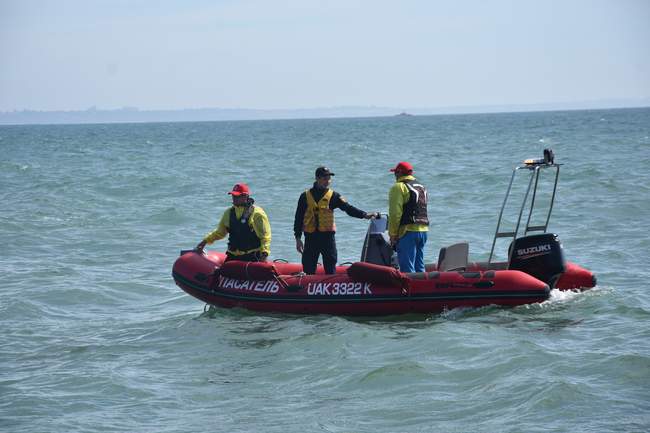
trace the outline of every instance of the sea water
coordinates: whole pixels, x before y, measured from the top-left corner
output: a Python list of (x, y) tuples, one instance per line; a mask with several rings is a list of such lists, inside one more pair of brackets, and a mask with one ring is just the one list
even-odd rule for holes
[[(650, 109), (611, 110), (348, 119), (0, 127), (0, 269), (2, 273), (0, 296), (0, 430), (4, 432), (192, 432), (642, 432), (650, 430), (650, 235)], [(170, 269), (180, 250), (194, 247), (214, 226), (231, 201), (227, 193), (237, 182), (248, 182), (257, 204), (267, 210), (273, 234), (271, 259), (299, 260), (293, 235), (293, 218), (299, 194), (312, 185), (315, 167), (326, 164), (335, 174), (332, 187), (359, 209), (387, 212), (387, 193), (394, 180), (389, 169), (402, 160), (413, 163), (416, 177), (428, 187), (430, 227), (425, 259), (435, 263), (440, 247), (462, 240), (470, 243), (470, 260), (487, 260), (511, 170), (525, 158), (540, 158), (544, 148), (552, 148), (562, 169), (549, 230), (559, 235), (567, 258), (595, 272), (599, 285), (583, 293), (554, 292), (547, 302), (513, 308), (456, 309), (439, 314), (367, 318), (252, 313), (243, 310), (209, 309), (174, 285)], [(358, 261), (368, 222), (337, 212), (339, 262)], [(504, 256), (507, 244), (497, 243), (496, 255)], [(210, 248), (225, 250), (224, 240)]]

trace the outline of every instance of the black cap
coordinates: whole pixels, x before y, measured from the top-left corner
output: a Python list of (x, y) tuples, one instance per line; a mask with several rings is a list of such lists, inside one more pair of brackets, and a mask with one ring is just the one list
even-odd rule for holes
[(315, 174), (316, 178), (328, 176), (333, 176), (336, 175), (332, 172), (331, 172), (329, 168), (323, 166), (316, 168)]

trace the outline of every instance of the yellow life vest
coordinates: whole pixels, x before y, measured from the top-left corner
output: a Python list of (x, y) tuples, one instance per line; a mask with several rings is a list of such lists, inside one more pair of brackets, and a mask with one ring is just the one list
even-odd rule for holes
[(328, 207), (334, 191), (329, 189), (317, 203), (309, 190), (306, 190), (307, 207), (303, 221), (303, 231), (306, 233), (314, 233), (315, 231), (324, 232), (332, 232), (336, 231), (336, 228), (334, 220), (334, 212)]

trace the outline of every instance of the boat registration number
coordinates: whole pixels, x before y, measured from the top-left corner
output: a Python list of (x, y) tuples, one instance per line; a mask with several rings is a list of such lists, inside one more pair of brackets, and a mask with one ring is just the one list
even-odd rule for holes
[(344, 282), (340, 283), (309, 283), (307, 287), (307, 295), (331, 295), (335, 296), (340, 295), (372, 295), (371, 283), (352, 282)]

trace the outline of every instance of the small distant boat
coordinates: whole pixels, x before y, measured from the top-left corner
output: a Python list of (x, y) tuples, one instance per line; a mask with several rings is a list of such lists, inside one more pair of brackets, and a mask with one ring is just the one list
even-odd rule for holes
[(402, 112), (400, 113), (395, 115), (395, 117), (411, 117), (414, 115), (406, 112)]
[[(551, 289), (570, 290), (584, 290), (595, 286), (596, 278), (590, 271), (565, 260), (561, 244), (556, 234), (546, 232), (556, 192), (560, 165), (554, 163), (551, 150), (543, 160), (528, 160), (521, 166), (515, 168), (501, 210), (488, 262), (468, 262), (469, 244), (462, 242), (441, 249), (437, 264), (428, 264), (424, 273), (402, 273), (394, 267), (394, 253), (388, 242), (386, 218), (372, 220), (363, 246), (361, 261), (347, 266), (337, 266), (335, 275), (327, 275), (320, 265), (315, 275), (304, 275), (301, 264), (282, 262), (257, 262), (225, 261), (225, 254), (213, 251), (202, 253), (184, 250), (174, 264), (172, 274), (176, 283), (182, 290), (208, 304), (229, 308), (240, 307), (255, 311), (307, 314), (326, 314), (360, 316), (377, 316), (410, 313), (434, 313), (458, 307), (477, 307), (489, 305), (512, 306), (541, 302), (549, 298)], [(515, 231), (500, 231), (502, 216), (518, 171), (524, 171), (530, 176)], [(535, 205), (539, 176), (542, 171), (555, 169), (554, 185), (545, 224), (534, 226), (529, 223)], [(506, 262), (492, 262), (497, 238), (512, 238)], [(527, 205), (529, 212), (522, 236), (518, 236), (523, 213)]]

